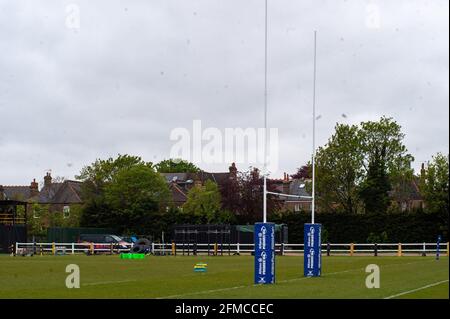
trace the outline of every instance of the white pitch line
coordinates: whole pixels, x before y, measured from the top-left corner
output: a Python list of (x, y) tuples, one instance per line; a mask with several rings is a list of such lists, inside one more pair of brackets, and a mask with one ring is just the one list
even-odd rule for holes
[[(260, 286), (253, 283), (253, 285), (246, 285), (231, 287), (212, 290), (201, 291), (197, 292), (182, 294), (167, 296), (155, 298), (158, 299), (165, 299), (183, 297), (187, 296), (204, 294), (225, 291), (246, 288), (254, 286)], [(330, 273), (326, 273), (323, 275), (324, 277), (333, 275), (346, 273), (356, 271), (365, 270), (364, 266), (363, 268), (358, 268), (350, 269), (342, 271)], [(430, 262), (430, 259), (425, 261), (419, 261), (407, 263), (398, 263), (382, 265), (381, 267), (401, 265), (407, 265), (419, 263)], [(287, 280), (277, 281), (277, 283), (285, 283), (289, 282), (302, 280), (310, 278), (307, 277), (301, 277), (297, 278), (289, 279)]]
[(237, 289), (248, 287), (252, 287), (251, 286), (247, 286), (243, 285), (245, 286), (239, 286), (224, 288), (219, 289), (202, 291), (198, 292), (189, 293), (185, 294), (174, 295), (162, 297), (155, 298), (158, 299), (165, 299), (181, 297), (186, 296), (196, 295), (201, 294), (218, 292)]
[(83, 283), (82, 286), (86, 286), (101, 285), (114, 284), (118, 283), (133, 282), (138, 281), (136, 280), (123, 280), (121, 281), (109, 281), (99, 282), (87, 283)]
[[(155, 299), (165, 299), (182, 297), (194, 295), (198, 295), (217, 292), (226, 291), (257, 286), (257, 283), (252, 285), (245, 285), (218, 289), (202, 291), (195, 292), (183, 294), (174, 295), (159, 297)], [(328, 276), (356, 271), (364, 270), (366, 268), (353, 268), (355, 269), (350, 269), (337, 272), (329, 273), (324, 274), (323, 276)], [(399, 263), (382, 265), (382, 267), (390, 266), (403, 265), (408, 265), (418, 263), (429, 262), (429, 260), (425, 261), (422, 261), (406, 263)], [(293, 281), (297, 281), (311, 278), (307, 277), (300, 277), (298, 278), (289, 279), (287, 280), (277, 281), (277, 283), (285, 283)]]
[(404, 295), (408, 294), (422, 290), (432, 287), (442, 284), (446, 282), (449, 282), (448, 278), (447, 280), (445, 280), (431, 284), (418, 288), (400, 293), (383, 298), (386, 299), (390, 299), (398, 297)]
[[(336, 272), (330, 273), (326, 273), (320, 276), (322, 277), (326, 277), (332, 275), (341, 274), (356, 271), (364, 270), (364, 268), (354, 268), (356, 269), (352, 269)], [(310, 279), (312, 277), (297, 277), (299, 278), (287, 279), (289, 280), (276, 281), (279, 283), (287, 282), (298, 281), (306, 279)]]
[[(161, 297), (155, 298), (158, 299), (164, 299), (181, 297), (186, 296), (196, 295), (210, 293), (225, 291), (238, 289), (252, 287), (257, 286), (261, 286), (257, 284), (253, 284), (251, 285), (246, 285), (231, 287), (223, 288), (219, 289), (202, 291), (190, 293)], [(282, 283), (301, 280), (310, 279), (309, 277), (299, 277), (299, 278), (277, 281), (277, 283)], [(337, 272), (330, 273), (326, 274), (326, 276), (354, 271), (361, 270), (365, 268), (359, 268), (357, 269), (353, 269)]]
[[(361, 268), (355, 268), (342, 271), (335, 272), (331, 273), (326, 273), (321, 276), (322, 277), (326, 277), (331, 275), (340, 274), (356, 271), (365, 270), (365, 267)], [(419, 261), (406, 263), (402, 263), (388, 264), (380, 266), (381, 268), (384, 267), (390, 266), (405, 265), (417, 264), (418, 263), (430, 262), (430, 260), (426, 260), (428, 261)], [(299, 277), (297, 278), (289, 279), (287, 280), (277, 281), (278, 283), (296, 281), (306, 279), (308, 279), (308, 277)]]

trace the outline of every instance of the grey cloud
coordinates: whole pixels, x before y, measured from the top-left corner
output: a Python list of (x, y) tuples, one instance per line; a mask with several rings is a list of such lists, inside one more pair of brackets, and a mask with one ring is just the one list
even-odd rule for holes
[[(72, 178), (85, 165), (100, 157), (113, 156), (118, 153), (133, 153), (153, 161), (168, 157), (172, 143), (169, 139), (170, 131), (177, 126), (191, 129), (193, 119), (201, 119), (203, 127), (263, 127), (264, 5), (262, 0), (241, 1), (209, 0), (194, 1), (164, 0), (123, 2), (119, 1), (28, 1), (0, 2), (0, 118), (2, 125), (0, 140), (0, 184), (22, 184), (44, 175), (45, 170), (51, 168), (54, 174)], [(269, 0), (269, 50), (268, 54), (269, 126), (280, 128), (280, 170), (273, 175), (280, 176), (283, 171), (292, 172), (311, 157), (311, 119), (313, 30), (318, 30), (318, 58), (317, 111), (322, 117), (317, 122), (317, 145), (325, 144), (336, 122), (353, 123), (376, 119), (382, 115), (392, 116), (404, 127), (407, 147), (416, 158), (415, 168), (438, 151), (448, 152), (448, 1), (319, 1)], [(66, 4), (79, 4), (81, 29), (66, 29)], [(365, 25), (367, 4), (377, 4), (380, 10), (380, 29), (370, 29)], [(204, 165), (204, 169), (225, 170), (229, 163), (218, 165)]]

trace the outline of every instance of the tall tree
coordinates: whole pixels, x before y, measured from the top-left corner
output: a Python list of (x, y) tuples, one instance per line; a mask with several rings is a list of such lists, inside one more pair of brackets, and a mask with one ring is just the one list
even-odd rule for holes
[(449, 205), (449, 159), (448, 155), (444, 155), (441, 153), (437, 153), (428, 164), (427, 167), (423, 173), (419, 186), (425, 201), (426, 207), (426, 211), (432, 213), (440, 213), (446, 216), (448, 223)]
[(168, 160), (163, 160), (155, 165), (156, 170), (161, 173), (195, 173), (200, 171), (200, 170), (197, 166), (192, 163), (185, 160), (179, 159), (166, 159)]
[[(380, 156), (380, 161), (384, 163), (387, 173), (391, 179), (391, 181), (395, 181), (397, 177), (400, 177), (405, 174), (411, 172), (411, 162), (415, 159), (412, 155), (408, 153), (407, 149), (403, 142), (405, 134), (401, 132), (401, 126), (391, 118), (382, 116), (379, 121), (373, 121), (361, 122), (358, 133), (360, 141), (360, 149), (364, 158), (363, 165), (366, 172), (369, 170), (369, 164), (373, 161), (375, 157)], [(383, 151), (382, 155), (380, 152), (381, 148)]]
[(358, 134), (358, 127), (354, 125), (338, 124), (335, 127), (335, 132), (324, 147), (319, 147), (316, 156), (316, 194), (320, 210), (337, 211), (344, 211), (354, 213), (358, 212), (359, 201), (357, 187), (363, 176), (363, 169), (362, 165), (363, 159), (363, 155), (360, 148), (360, 142)]
[(377, 148), (374, 153), (369, 164), (367, 175), (365, 179), (360, 186), (359, 195), (364, 203), (366, 213), (386, 213), (390, 203), (389, 192), (391, 189), (389, 178), (386, 170), (385, 163), (383, 160), (385, 155), (385, 150), (383, 146)]
[[(361, 122), (359, 126), (353, 125), (337, 124), (333, 135), (325, 146), (318, 149), (316, 161), (317, 169), (317, 190), (319, 208), (332, 211), (343, 210), (354, 213), (360, 211), (363, 198), (369, 211), (376, 208), (371, 205), (381, 205), (377, 208), (383, 210), (389, 200), (387, 194), (390, 189), (390, 185), (397, 184), (412, 172), (411, 165), (413, 158), (408, 152), (403, 142), (404, 135), (401, 131), (401, 126), (391, 118), (382, 117), (379, 121)], [(374, 204), (369, 202), (374, 195), (380, 203)]]
[(412, 155), (407, 152), (407, 149), (403, 142), (405, 135), (401, 131), (401, 126), (391, 118), (381, 117), (379, 121), (369, 121), (361, 123), (359, 133), (360, 139), (361, 151), (364, 157), (363, 165), (366, 172), (364, 181), (361, 187), (361, 196), (367, 212), (385, 212), (389, 206), (391, 199), (388, 194), (392, 185), (393, 193), (393, 198), (398, 198), (404, 196), (401, 191), (411, 180), (413, 173), (411, 163), (414, 159)]

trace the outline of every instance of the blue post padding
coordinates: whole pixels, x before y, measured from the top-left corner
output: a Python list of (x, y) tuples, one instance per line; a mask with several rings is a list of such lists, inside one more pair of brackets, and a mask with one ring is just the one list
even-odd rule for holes
[(254, 229), (254, 237), (255, 249), (254, 253), (255, 261), (254, 280), (255, 284), (271, 284), (275, 283), (275, 223), (256, 223)]
[(436, 257), (437, 261), (439, 259), (440, 255), (440, 248), (441, 236), (439, 235), (437, 239)]
[(321, 224), (304, 224), (304, 277), (317, 277), (321, 275)]

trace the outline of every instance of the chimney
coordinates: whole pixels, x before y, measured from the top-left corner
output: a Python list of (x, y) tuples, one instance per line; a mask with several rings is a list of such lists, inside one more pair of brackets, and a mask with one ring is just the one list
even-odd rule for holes
[(289, 194), (290, 186), (289, 175), (286, 173), (284, 173), (283, 186), (283, 191), (281, 191), (285, 194)]
[(44, 187), (50, 187), (52, 183), (52, 178), (49, 172), (48, 172), (44, 178)]
[(423, 180), (425, 177), (426, 173), (424, 163), (422, 163), (421, 166), (420, 176)]
[(253, 179), (255, 180), (259, 180), (260, 176), (259, 178), (259, 170), (256, 168), (254, 168), (251, 174)]
[(30, 196), (33, 197), (39, 194), (39, 188), (38, 184), (34, 178), (30, 185)]
[(229, 168), (230, 175), (230, 179), (236, 179), (237, 177), (237, 169), (235, 163), (233, 162)]
[(5, 194), (4, 193), (4, 189), (3, 185), (0, 185), (0, 200), (5, 200), (6, 198)]

